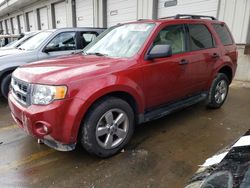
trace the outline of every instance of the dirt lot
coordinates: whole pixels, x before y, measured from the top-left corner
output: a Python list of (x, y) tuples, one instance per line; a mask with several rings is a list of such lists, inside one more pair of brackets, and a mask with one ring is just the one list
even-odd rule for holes
[(134, 137), (128, 146), (125, 151), (109, 159), (103, 160), (88, 155), (80, 146), (74, 152), (58, 152), (49, 148), (46, 146), (37, 144), (37, 140), (29, 136), (17, 127), (11, 118), (7, 103), (3, 101), (0, 104), (0, 187), (89, 187), (93, 188), (104, 187), (162, 187), (177, 188), (182, 187), (189, 178), (193, 175), (200, 165), (209, 157), (227, 145), (233, 142), (250, 128), (250, 88), (239, 82), (234, 82), (231, 87), (228, 99), (222, 108), (218, 110), (209, 110), (204, 107), (204, 103), (198, 104), (159, 120), (154, 121), (137, 127)]

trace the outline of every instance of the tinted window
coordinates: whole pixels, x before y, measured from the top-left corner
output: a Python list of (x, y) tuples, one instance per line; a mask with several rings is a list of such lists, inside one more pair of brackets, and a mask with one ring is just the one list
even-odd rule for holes
[(93, 41), (97, 36), (95, 33), (84, 33), (82, 36), (86, 42), (90, 42), (89, 43)]
[(223, 45), (228, 45), (233, 44), (233, 41), (229, 32), (227, 28), (224, 24), (213, 24), (213, 26), (221, 41)]
[(194, 50), (198, 50), (210, 48), (214, 47), (213, 43), (213, 39), (211, 34), (205, 25), (199, 24), (191, 24), (187, 27), (189, 27), (190, 41), (190, 46), (192, 51)]
[(178, 53), (185, 52), (185, 32), (183, 26), (184, 25), (175, 25), (173, 26), (169, 26), (161, 30), (158, 35), (154, 41), (153, 45), (162, 44), (167, 44), (171, 45), (172, 49), (172, 53), (174, 54)]
[(80, 36), (79, 38), (80, 42), (80, 46), (83, 48), (85, 47), (90, 43), (97, 37), (97, 33), (93, 32), (80, 32)]
[(75, 32), (64, 32), (59, 34), (47, 45), (46, 49), (48, 49), (50, 51), (60, 51), (71, 50), (75, 50), (76, 48), (75, 36)]

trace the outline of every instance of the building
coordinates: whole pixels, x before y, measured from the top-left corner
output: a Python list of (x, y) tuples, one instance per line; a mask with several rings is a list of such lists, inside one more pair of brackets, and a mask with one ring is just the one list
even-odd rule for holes
[(250, 81), (250, 0), (0, 0), (0, 30), (2, 30), (4, 34), (11, 33), (17, 34), (22, 32), (35, 30), (75, 26), (104, 27), (109, 27), (116, 24), (141, 19), (154, 19), (168, 17), (179, 13), (186, 14), (195, 14), (210, 15), (226, 22), (233, 34), (239, 50), (239, 64), (235, 79)]

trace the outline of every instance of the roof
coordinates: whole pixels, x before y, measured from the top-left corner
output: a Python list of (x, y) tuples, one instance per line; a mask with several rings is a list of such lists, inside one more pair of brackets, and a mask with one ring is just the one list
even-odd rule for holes
[(20, 37), (20, 35), (12, 34), (11, 35), (7, 34), (5, 35), (0, 35), (0, 38), (16, 38)]
[(106, 28), (102, 28), (86, 27), (65, 27), (63, 28), (51, 29), (45, 30), (43, 31), (54, 32), (69, 31), (95, 31), (99, 33), (100, 32), (104, 32), (102, 31), (106, 30)]
[(167, 17), (156, 19), (140, 19), (136, 22), (138, 23), (139, 22), (158, 23), (172, 22), (176, 23), (191, 22), (198, 22), (202, 21), (207, 22), (220, 22), (215, 17), (211, 16), (201, 15), (196, 15), (182, 14), (178, 14), (174, 16)]
[(49, 29), (49, 31), (64, 30), (103, 30), (107, 28), (92, 27), (63, 27), (63, 28)]

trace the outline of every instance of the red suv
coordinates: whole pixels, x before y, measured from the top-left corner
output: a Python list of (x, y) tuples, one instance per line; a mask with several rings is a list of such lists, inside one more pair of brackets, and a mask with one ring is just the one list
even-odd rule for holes
[(112, 156), (121, 150), (131, 139), (134, 129), (134, 125), (162, 117), (172, 112), (206, 99), (209, 108), (219, 108), (224, 103), (237, 66), (237, 53), (234, 41), (225, 23), (218, 21), (214, 17), (191, 15), (178, 15), (174, 17), (160, 20), (141, 20), (136, 22), (121, 24), (108, 29), (84, 49), (83, 53), (63, 57), (49, 60), (45, 60), (23, 66), (17, 69), (12, 75), (11, 88), (9, 95), (9, 105), (14, 119), (19, 126), (35, 137), (42, 139), (45, 144), (60, 151), (66, 151), (73, 150), (78, 142), (90, 153), (103, 157)]

